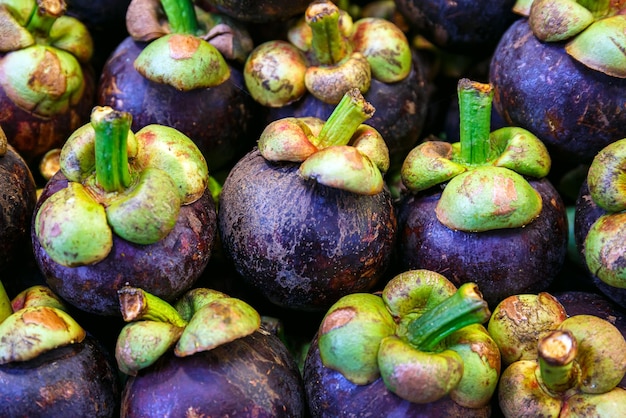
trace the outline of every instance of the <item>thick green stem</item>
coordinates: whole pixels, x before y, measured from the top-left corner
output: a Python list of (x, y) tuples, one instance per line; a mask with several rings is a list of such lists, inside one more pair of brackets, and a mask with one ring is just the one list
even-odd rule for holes
[(196, 35), (198, 29), (198, 24), (193, 2), (192, 0), (161, 0), (161, 4), (167, 17), (170, 27), (172, 33)]
[(143, 320), (150, 320), (160, 322), (168, 323), (178, 327), (185, 327), (187, 323), (175, 308), (167, 302), (141, 289), (128, 286), (126, 286), (118, 290), (121, 314), (123, 318), (126, 322)]
[(493, 96), (493, 90), (492, 85), (475, 82), (468, 79), (461, 79), (458, 84), (459, 115), (460, 119), (460, 155), (463, 161), (470, 165), (481, 165), (487, 162), (491, 153), (490, 139), (489, 138), (491, 127), (491, 111)]
[(577, 354), (577, 341), (570, 331), (562, 330), (552, 332), (540, 340), (538, 344), (538, 351), (540, 371), (542, 381), (546, 388), (555, 393), (562, 393), (574, 386), (577, 379), (577, 368), (574, 360)]
[(483, 323), (489, 319), (490, 313), (487, 302), (483, 298), (475, 283), (464, 283), (453, 295), (411, 322), (407, 328), (407, 337), (410, 344), (420, 351), (431, 351), (439, 342), (452, 333), (469, 325)]
[(13, 313), (11, 302), (1, 281), (0, 282), (0, 324)]
[(66, 4), (64, 0), (38, 0), (35, 8), (25, 28), (34, 36), (38, 43), (47, 44), (50, 30), (57, 18), (65, 14), (66, 8)]
[(353, 135), (362, 123), (372, 117), (375, 111), (374, 107), (369, 103), (365, 99), (357, 88), (353, 88), (347, 92), (324, 124), (317, 138), (316, 146), (319, 148), (325, 148), (331, 146), (348, 144)]
[(91, 124), (95, 132), (95, 145), (96, 179), (99, 185), (107, 192), (114, 192), (122, 190), (130, 185), (130, 175), (127, 151), (127, 138), (132, 119), (131, 113), (116, 111), (109, 107), (95, 107), (91, 115)]
[(312, 43), (311, 47), (319, 65), (333, 65), (339, 62), (347, 56), (349, 52), (349, 46), (347, 41), (340, 32), (339, 23), (340, 12), (338, 7), (330, 1), (312, 3), (307, 10), (305, 15), (306, 21), (312, 31)]

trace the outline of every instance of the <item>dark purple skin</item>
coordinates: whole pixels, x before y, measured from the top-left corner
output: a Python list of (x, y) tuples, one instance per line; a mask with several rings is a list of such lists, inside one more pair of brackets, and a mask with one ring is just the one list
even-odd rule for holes
[(575, 205), (574, 230), (574, 237), (577, 248), (584, 266), (585, 276), (599, 291), (609, 299), (621, 307), (626, 309), (626, 289), (618, 288), (607, 284), (588, 269), (585, 261), (585, 254), (584, 241), (593, 223), (600, 217), (608, 213), (608, 212), (596, 204), (591, 197), (586, 180), (582, 184), (578, 198)]
[(105, 418), (118, 416), (121, 387), (118, 377), (118, 373), (111, 356), (101, 346), (98, 341), (88, 334), (82, 342), (57, 348), (25, 362), (14, 362), (0, 365), (0, 417), (47, 417), (56, 418), (79, 417), (100, 417)]
[[(372, 78), (370, 89), (362, 96), (376, 109), (374, 115), (364, 123), (375, 128), (384, 139), (388, 147), (392, 167), (399, 167), (410, 150), (414, 148), (420, 137), (426, 121), (429, 91), (418, 57), (414, 54), (413, 65), (410, 73), (404, 80), (394, 83), (385, 83)], [(268, 109), (268, 122), (287, 117), (296, 117), (313, 116), (326, 121), (336, 106), (323, 102), (308, 93), (295, 103), (281, 107)]]
[(303, 377), (311, 418), (372, 417), (437, 418), (460, 417), (468, 417), (477, 418), (490, 416), (491, 409), (490, 405), (480, 408), (468, 408), (460, 406), (449, 397), (445, 397), (435, 402), (423, 404), (412, 403), (401, 398), (388, 390), (380, 377), (372, 383), (365, 385), (357, 385), (350, 382), (339, 372), (324, 366), (321, 360), (316, 335), (308, 351), (303, 370)]
[(280, 339), (274, 335), (262, 329), (247, 336), (207, 351), (203, 351), (187, 357), (177, 357), (170, 351), (160, 358), (156, 363), (141, 371), (135, 376), (130, 376), (122, 392), (121, 418), (147, 417), (183, 417), (187, 416), (220, 417), (240, 416), (263, 418), (278, 417), (293, 418), (305, 416), (306, 402), (301, 375), (293, 358)]
[(457, 286), (467, 282), (477, 283), (485, 299), (492, 308), (508, 296), (523, 293), (537, 293), (547, 289), (563, 267), (567, 250), (567, 218), (564, 204), (559, 194), (547, 179), (529, 181), (532, 187), (539, 192), (543, 200), (543, 207), (539, 216), (524, 228), (504, 229), (473, 233), (450, 229), (440, 223), (435, 214), (435, 208), (442, 192), (436, 187), (416, 195), (406, 194), (397, 204), (399, 235), (397, 257), (401, 269), (425, 269), (435, 271), (445, 276)]
[(590, 161), (605, 146), (623, 137), (626, 126), (626, 79), (615, 78), (590, 69), (573, 59), (565, 52), (563, 43), (542, 43), (532, 33), (526, 18), (514, 23), (502, 37), (493, 55), (490, 70), (490, 81), (494, 87), (494, 106), (507, 124), (524, 128), (532, 132), (546, 144), (555, 163), (571, 167)]
[(191, 138), (196, 144), (206, 159), (210, 170), (229, 168), (236, 159), (251, 148), (254, 143), (249, 139), (255, 137), (257, 104), (246, 90), (241, 71), (230, 65), (231, 77), (219, 86), (182, 92), (171, 86), (149, 81), (136, 71), (133, 65), (134, 61), (147, 44), (134, 41), (131, 37), (127, 37), (115, 50), (104, 65), (98, 87), (96, 102), (100, 105), (112, 107), (116, 110), (129, 112), (133, 117), (131, 129), (136, 131), (150, 124), (161, 124), (175, 128)]
[[(36, 194), (36, 186), (31, 172), (26, 162), (10, 144), (5, 154), (0, 159), (0, 273), (13, 266), (31, 253), (30, 242), (31, 219), (37, 199)], [(4, 282), (9, 279), (8, 275), (0, 274)]]
[[(192, 287), (208, 263), (214, 243), (217, 228), (215, 203), (207, 189), (202, 197), (192, 204), (182, 206), (174, 229), (162, 240), (150, 245), (133, 244), (113, 234), (113, 247), (110, 254), (103, 260), (95, 264), (76, 267), (65, 267), (52, 260), (41, 246), (33, 228), (31, 234), (32, 243), (37, 263), (48, 284), (53, 291), (71, 304), (83, 311), (106, 316), (121, 316), (118, 299), (117, 290), (126, 284), (143, 289), (168, 301), (172, 301)], [(42, 203), (54, 193), (67, 185), (67, 180), (61, 172), (57, 172), (44, 189), (35, 209), (35, 216)]]
[(233, 167), (223, 186), (219, 202), (218, 226), (223, 250), (243, 279), (276, 305), (301, 310), (324, 310), (345, 294), (370, 290), (385, 273), (390, 261), (396, 234), (396, 218), (391, 197), (387, 190), (373, 196), (363, 196), (303, 180), (298, 173), (299, 163), (268, 163), (255, 148), (247, 154)]
[(421, 34), (438, 47), (447, 51), (465, 55), (488, 56), (493, 50), (501, 36), (517, 17), (512, 10), (515, 0), (491, 0), (478, 2), (471, 0), (450, 1), (444, 0), (396, 0), (396, 6), (398, 11), (404, 18), (411, 29), (417, 33)]
[[(0, 125), (6, 134), (8, 141), (28, 163), (34, 175), (42, 156), (49, 150), (62, 147), (68, 137), (77, 129), (89, 121), (95, 99), (96, 85), (94, 70), (90, 64), (81, 66), (85, 80), (85, 89), (82, 97), (77, 104), (70, 106), (66, 112), (58, 114), (53, 117), (45, 117), (17, 106), (6, 94), (4, 88), (0, 88)], [(0, 60), (5, 55), (0, 54)]]
[(238, 0), (199, 0), (199, 5), (205, 9), (210, 10), (213, 8), (219, 12), (232, 17), (242, 22), (261, 23), (281, 22), (293, 17), (304, 13), (308, 6), (311, 0), (266, 0), (262, 1)]

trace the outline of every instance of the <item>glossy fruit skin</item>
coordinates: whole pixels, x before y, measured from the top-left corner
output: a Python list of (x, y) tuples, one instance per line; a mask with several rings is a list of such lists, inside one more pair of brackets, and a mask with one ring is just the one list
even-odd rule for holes
[(370, 290), (381, 278), (389, 265), (395, 241), (396, 218), (390, 193), (386, 190), (373, 196), (364, 196), (321, 185), (313, 181), (304, 181), (298, 174), (299, 165), (294, 163), (268, 163), (255, 148), (247, 154), (234, 166), (224, 184), (220, 198), (218, 217), (218, 227), (224, 253), (245, 281), (276, 305), (301, 310), (324, 310), (346, 293)]
[(574, 237), (577, 248), (584, 266), (585, 278), (603, 294), (610, 300), (622, 308), (626, 310), (626, 289), (615, 287), (604, 282), (589, 270), (585, 262), (585, 254), (584, 241), (591, 227), (598, 218), (609, 213), (594, 202), (590, 194), (586, 179), (581, 186), (580, 192), (575, 204), (574, 231)]
[[(14, 148), (9, 145), (6, 153), (0, 159), (0, 273), (28, 255), (30, 255), (30, 237), (31, 219), (36, 203), (36, 186), (31, 172), (27, 164)], [(4, 283), (10, 278), (0, 274)]]
[(502, 34), (517, 17), (512, 11), (515, 0), (491, 0), (478, 2), (471, 0), (463, 0), (452, 2), (441, 0), (396, 0), (396, 7), (411, 29), (418, 33), (423, 34), (428, 40), (446, 51), (469, 55), (488, 56), (495, 46)]
[(187, 357), (177, 357), (170, 352), (161, 357), (156, 363), (128, 379), (122, 394), (121, 418), (139, 417), (187, 416), (191, 410), (197, 416), (225, 417), (230, 416), (278, 417), (293, 418), (304, 416), (306, 405), (301, 377), (292, 356), (278, 337), (262, 329), (247, 336), (207, 351), (203, 351)]
[(58, 348), (43, 354), (36, 358), (25, 362), (16, 362), (0, 365), (0, 416), (7, 417), (25, 416), (30, 417), (56, 417), (61, 418), (73, 416), (80, 417), (114, 417), (118, 414), (121, 388), (116, 368), (108, 352), (104, 351), (99, 342), (88, 334), (83, 342)]
[[(372, 77), (370, 89), (363, 95), (366, 101), (373, 105), (376, 110), (373, 116), (364, 123), (375, 128), (385, 140), (388, 148), (392, 167), (399, 167), (410, 150), (417, 144), (426, 122), (429, 92), (429, 86), (424, 75), (420, 60), (414, 53), (412, 69), (408, 76), (401, 81), (393, 83), (384, 83)], [(299, 100), (289, 105), (277, 108), (268, 108), (267, 122), (287, 117), (297, 117), (312, 116), (325, 120), (330, 116), (336, 105), (322, 102), (311, 94), (307, 93)]]
[(105, 64), (98, 85), (96, 102), (102, 106), (110, 106), (116, 110), (129, 112), (133, 117), (131, 130), (136, 131), (150, 124), (160, 124), (175, 128), (191, 138), (203, 154), (211, 171), (231, 166), (234, 161), (252, 146), (249, 138), (254, 137), (255, 121), (255, 110), (258, 106), (246, 91), (241, 71), (231, 65), (231, 79), (215, 87), (182, 92), (169, 85), (156, 83), (144, 78), (133, 66), (134, 61), (147, 44), (135, 41), (130, 37), (126, 37), (113, 52)]
[(388, 390), (381, 377), (368, 385), (357, 385), (349, 381), (340, 373), (323, 365), (319, 352), (316, 335), (307, 354), (303, 372), (303, 377), (311, 418), (369, 417), (373, 415), (381, 417), (393, 417), (400, 416), (408, 418), (467, 417), (477, 418), (490, 416), (491, 407), (488, 405), (482, 408), (473, 409), (460, 406), (449, 397), (445, 397), (436, 402), (424, 404), (412, 403), (401, 398)]
[(487, 303), (492, 307), (508, 296), (521, 293), (536, 293), (547, 289), (564, 265), (567, 246), (567, 220), (564, 203), (556, 190), (547, 179), (529, 181), (532, 187), (541, 194), (543, 202), (542, 211), (534, 221), (522, 228), (495, 230), (475, 233), (449, 229), (439, 222), (434, 211), (442, 190), (436, 187), (416, 195), (405, 195), (397, 204), (399, 238), (397, 249), (398, 261), (401, 269), (427, 269), (443, 274), (458, 287), (465, 282), (476, 282)]
[(524, 128), (532, 132), (545, 143), (555, 163), (575, 167), (577, 163), (588, 162), (603, 148), (610, 143), (623, 138), (626, 125), (626, 80), (608, 76), (600, 72), (589, 69), (569, 56), (561, 43), (542, 43), (533, 34), (525, 18), (512, 24), (502, 37), (492, 57), (489, 78), (494, 87), (494, 107), (508, 124)]
[[(39, 243), (33, 227), (31, 233), (31, 238), (37, 263), (49, 286), (66, 301), (83, 311), (106, 316), (120, 316), (117, 290), (127, 283), (132, 286), (142, 288), (168, 301), (173, 300), (190, 288), (208, 264), (213, 246), (217, 229), (215, 204), (207, 189), (203, 196), (192, 204), (182, 206), (175, 227), (163, 240), (147, 245), (134, 244), (121, 238), (114, 234), (113, 247), (107, 258), (95, 264), (76, 267), (67, 267), (59, 264), (52, 260)], [(67, 187), (67, 180), (60, 171), (46, 184), (37, 204), (35, 215), (42, 203), (58, 190)]]

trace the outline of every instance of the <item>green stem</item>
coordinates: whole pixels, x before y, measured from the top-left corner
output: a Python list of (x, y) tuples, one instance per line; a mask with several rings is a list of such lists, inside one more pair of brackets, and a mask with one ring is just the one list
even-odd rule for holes
[(198, 24), (193, 2), (192, 0), (161, 0), (161, 5), (167, 17), (170, 27), (172, 33), (196, 35), (198, 29)]
[(324, 124), (317, 138), (317, 143), (315, 145), (321, 148), (338, 145), (347, 145), (359, 126), (365, 121), (372, 117), (375, 110), (372, 104), (368, 103), (357, 88), (353, 88), (346, 93), (335, 108), (332, 113)]
[(330, 1), (312, 3), (305, 13), (306, 21), (312, 31), (312, 43), (311, 47), (319, 65), (333, 65), (339, 62), (347, 56), (349, 52), (349, 46), (347, 41), (342, 35), (339, 28), (339, 22), (340, 12), (338, 7)]
[(130, 175), (127, 151), (127, 138), (132, 119), (131, 113), (116, 111), (109, 107), (95, 107), (91, 115), (91, 124), (95, 132), (95, 145), (96, 179), (99, 185), (107, 192), (114, 192), (122, 190), (130, 185)]
[(38, 0), (36, 5), (26, 26), (26, 29), (34, 36), (38, 43), (46, 43), (49, 36), (50, 30), (57, 18), (65, 14), (66, 8), (66, 4), (64, 0)]
[(577, 368), (574, 360), (577, 354), (577, 341), (571, 332), (566, 330), (558, 330), (552, 332), (541, 339), (538, 344), (538, 349), (540, 372), (542, 381), (546, 388), (555, 393), (562, 393), (573, 387), (577, 379)]
[(0, 282), (0, 324), (13, 313), (11, 302), (1, 281)]
[(417, 318), (408, 325), (407, 330), (408, 342), (421, 351), (431, 351), (439, 342), (452, 333), (469, 325), (483, 323), (489, 319), (490, 313), (487, 302), (483, 298), (475, 283), (464, 283), (455, 294)]
[(491, 127), (491, 111), (493, 96), (493, 90), (492, 85), (475, 82), (465, 78), (459, 81), (458, 86), (458, 91), (460, 126), (460, 155), (463, 161), (470, 165), (481, 165), (487, 162), (491, 153), (490, 139), (489, 138)]
[(176, 309), (166, 301), (141, 289), (128, 286), (123, 286), (118, 292), (120, 308), (123, 318), (126, 322), (144, 320), (150, 320), (160, 322), (168, 323), (178, 327), (183, 327), (187, 325), (187, 321), (185, 321)]

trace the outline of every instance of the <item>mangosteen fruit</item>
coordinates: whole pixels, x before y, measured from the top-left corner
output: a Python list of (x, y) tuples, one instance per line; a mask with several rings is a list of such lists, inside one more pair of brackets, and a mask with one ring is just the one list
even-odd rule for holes
[(443, 417), (456, 416), (489, 417), (491, 412), (490, 401), (495, 392), (500, 374), (500, 351), (483, 326), (491, 314), (475, 283), (466, 283), (458, 289), (441, 274), (425, 270), (410, 270), (402, 273), (391, 279), (380, 293), (354, 293), (343, 297), (328, 310), (311, 345), (304, 366), (303, 376), (312, 417), (348, 417), (369, 415), (415, 417)]
[(74, 132), (61, 150), (59, 171), (45, 186), (35, 209), (31, 237), (36, 260), (49, 286), (64, 299), (81, 310), (100, 315), (119, 315), (117, 290), (125, 284), (140, 285), (161, 297), (172, 300), (191, 287), (209, 261), (217, 229), (215, 204), (208, 188), (208, 169), (205, 160), (193, 141), (175, 129), (161, 125), (150, 125), (134, 133), (130, 130), (131, 115), (108, 107), (94, 107), (92, 121)]
[(0, 122), (11, 144), (33, 169), (40, 157), (50, 149), (61, 146), (70, 133), (89, 120), (89, 111), (93, 105), (96, 86), (95, 74), (90, 62), (93, 52), (93, 41), (86, 26), (76, 18), (66, 15), (66, 2), (62, 0), (20, 0), (0, 9), (0, 17), (3, 23), (3, 35), (0, 41), (0, 106), (3, 110), (0, 114)]
[(599, 416), (619, 416), (626, 401), (626, 390), (618, 386), (626, 373), (626, 341), (620, 331), (608, 321), (594, 315), (583, 314), (567, 316), (564, 307), (550, 294), (524, 294), (509, 296), (497, 306), (489, 320), (488, 329), (503, 354), (503, 370), (498, 386), (499, 407), (505, 417), (532, 416), (566, 416), (580, 414)]
[(315, 1), (310, 4), (303, 17), (290, 27), (287, 38), (267, 41), (257, 46), (247, 58), (244, 69), (245, 83), (253, 98), (268, 109), (267, 122), (289, 117), (315, 117), (326, 120), (345, 92), (352, 88), (358, 88), (364, 96), (377, 110), (368, 123), (380, 132), (388, 146), (392, 168), (400, 165), (406, 154), (418, 142), (426, 117), (428, 88), (419, 57), (413, 52), (403, 31), (391, 21), (377, 17), (365, 17), (354, 20), (348, 13), (329, 1)]
[(476, 2), (471, 0), (464, 0), (451, 2), (443, 0), (396, 0), (396, 8), (404, 18), (411, 30), (423, 36), (437, 47), (447, 52), (468, 55), (483, 57), (490, 55), (502, 35), (519, 16), (514, 13), (513, 8), (516, 0), (504, 0)]
[(235, 164), (225, 181), (219, 198), (218, 229), (224, 254), (233, 264), (243, 279), (273, 303), (283, 307), (304, 310), (324, 310), (345, 294), (372, 289), (383, 276), (390, 262), (396, 234), (396, 220), (392, 199), (383, 179), (383, 174), (389, 167), (389, 157), (385, 142), (373, 127), (363, 124), (374, 110), (356, 88), (346, 94), (327, 121), (315, 118), (285, 118), (270, 123), (263, 132), (256, 147)]
[(203, 154), (211, 170), (227, 168), (253, 145), (249, 138), (255, 138), (256, 114), (259, 107), (246, 90), (241, 69), (242, 64), (252, 47), (252, 41), (245, 28), (231, 18), (204, 11), (188, 0), (179, 1), (135, 0), (130, 3), (126, 17), (126, 25), (129, 35), (118, 45), (104, 64), (97, 88), (96, 104), (128, 112), (133, 116), (133, 129), (137, 130), (149, 124), (161, 124), (177, 129), (192, 139)]
[(23, 416), (36, 417), (62, 417), (73, 416), (110, 418), (118, 415), (121, 387), (116, 367), (112, 357), (94, 337), (89, 334), (68, 314), (65, 304), (46, 286), (34, 286), (18, 294), (10, 303), (0, 282), (0, 337), (2, 344), (0, 351), (0, 416), (9, 417)]
[(128, 323), (121, 331), (115, 348), (119, 369), (128, 375), (121, 399), (121, 417), (209, 416), (305, 417), (306, 405), (301, 377), (293, 357), (279, 338), (261, 327), (261, 318), (254, 308), (241, 300), (211, 289), (197, 288), (190, 290), (172, 305), (140, 289), (125, 287), (119, 291), (122, 316)]
[(445, 274), (456, 286), (469, 281), (477, 282), (490, 307), (512, 294), (546, 290), (563, 267), (567, 249), (567, 215), (561, 197), (546, 177), (550, 169), (551, 159), (544, 144), (529, 131), (515, 127), (506, 127), (490, 132), (492, 85), (461, 79), (458, 84), (460, 119), (460, 141), (456, 143), (433, 140), (425, 141), (410, 152), (403, 164), (401, 174), (405, 191), (396, 204), (398, 219), (397, 259), (401, 269), (426, 269)]
[(626, 258), (625, 253), (626, 231), (626, 216), (624, 212), (626, 205), (626, 194), (621, 186), (624, 175), (623, 165), (626, 160), (626, 139), (621, 139), (606, 146), (598, 153), (589, 166), (587, 176), (581, 187), (579, 196), (576, 202), (575, 222), (574, 227), (575, 241), (586, 272), (586, 277), (606, 296), (622, 308), (626, 307)]
[(507, 124), (527, 129), (544, 141), (556, 163), (570, 169), (581, 163), (589, 163), (603, 147), (623, 137), (626, 117), (623, 110), (626, 105), (626, 67), (623, 56), (623, 36), (626, 18), (617, 8), (619, 4), (609, 2), (588, 4), (569, 1), (534, 1), (523, 13), (525, 17), (514, 22), (503, 35), (492, 57), (489, 78), (495, 89), (494, 106)]

